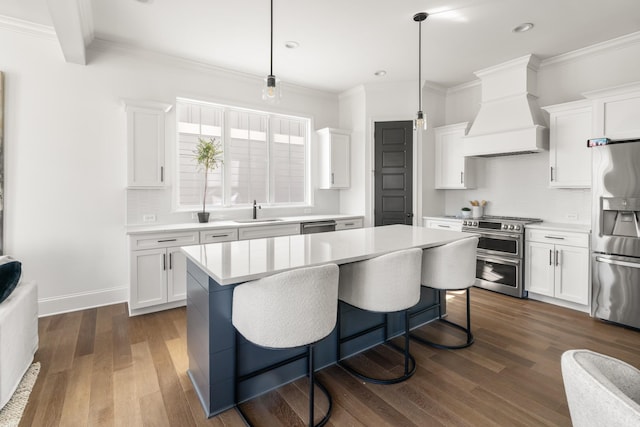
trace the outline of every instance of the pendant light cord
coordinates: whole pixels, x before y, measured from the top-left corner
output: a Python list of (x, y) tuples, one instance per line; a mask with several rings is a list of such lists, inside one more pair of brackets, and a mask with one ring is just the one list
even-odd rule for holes
[(421, 33), (421, 29), (422, 21), (419, 21), (419, 77), (418, 81), (419, 89), (418, 94), (419, 92), (419, 111), (422, 111), (422, 102), (421, 81), (421, 39), (422, 41)]
[(270, 21), (271, 26), (270, 33), (271, 31), (270, 52), (270, 75), (273, 75), (273, 0), (271, 0), (270, 5), (271, 12), (270, 10), (271, 18), (270, 16), (271, 23)]

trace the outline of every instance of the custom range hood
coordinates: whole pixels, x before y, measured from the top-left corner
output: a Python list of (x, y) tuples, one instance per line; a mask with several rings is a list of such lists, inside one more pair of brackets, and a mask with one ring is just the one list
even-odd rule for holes
[(536, 100), (537, 72), (539, 61), (534, 55), (529, 55), (489, 68), (475, 72), (481, 81), (482, 90), (481, 107), (468, 133), (464, 138), (464, 155), (475, 157), (490, 157), (540, 152), (548, 149), (548, 131), (541, 111)]

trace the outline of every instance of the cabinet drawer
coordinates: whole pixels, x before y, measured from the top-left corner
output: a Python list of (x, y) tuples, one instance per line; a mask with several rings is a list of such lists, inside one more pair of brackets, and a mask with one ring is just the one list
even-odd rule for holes
[(443, 220), (432, 220), (426, 219), (424, 226), (427, 228), (442, 229), (456, 231), (462, 231), (462, 221), (450, 220), (451, 221)]
[(130, 237), (131, 246), (131, 250), (137, 250), (159, 248), (181, 246), (185, 246), (199, 244), (199, 236), (197, 231), (192, 232), (170, 233), (135, 235)]
[(553, 230), (531, 229), (526, 229), (526, 240), (529, 242), (533, 241), (537, 242), (582, 247), (588, 248), (589, 244), (589, 233), (577, 233)]
[(261, 238), (281, 236), (300, 234), (300, 223), (294, 223), (292, 224), (273, 225), (265, 226), (260, 226), (240, 228), (238, 232), (239, 240), (243, 240)]
[(231, 228), (229, 229), (219, 229), (204, 231), (200, 231), (200, 244), (213, 243), (238, 240), (238, 228)]
[(336, 220), (336, 224), (335, 231), (340, 230), (358, 228), (362, 228), (363, 226), (363, 219), (361, 218), (355, 218), (357, 219)]

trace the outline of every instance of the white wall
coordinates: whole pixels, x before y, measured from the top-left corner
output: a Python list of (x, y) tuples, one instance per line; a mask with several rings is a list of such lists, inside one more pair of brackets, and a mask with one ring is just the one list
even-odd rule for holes
[[(5, 251), (23, 262), (23, 278), (39, 281), (40, 315), (123, 301), (128, 297), (128, 254), (126, 234), (126, 124), (122, 98), (159, 101), (174, 104), (176, 96), (231, 102), (245, 107), (264, 108), (260, 100), (261, 78), (237, 75), (162, 57), (134, 52), (98, 44), (88, 52), (89, 64), (85, 66), (64, 63), (57, 40), (45, 35), (37, 35), (0, 28), (0, 69), (5, 72), (5, 210)], [(285, 86), (282, 103), (274, 111), (313, 117), (315, 128), (338, 126), (338, 95)], [(329, 211), (339, 211), (339, 195), (336, 191), (316, 192), (316, 202)], [(165, 203), (162, 211), (156, 212), (160, 218), (172, 216)], [(164, 196), (152, 198), (156, 202), (169, 200), (170, 190)], [(148, 203), (148, 195), (140, 198), (140, 203)], [(128, 203), (136, 203), (131, 194)]]
[[(548, 221), (590, 223), (591, 193), (589, 189), (552, 189), (548, 187), (549, 156), (548, 152), (536, 154), (477, 159), (477, 190), (446, 190), (444, 210), (440, 214), (456, 215), (463, 206), (469, 206), (469, 200), (489, 200), (485, 213), (492, 215), (509, 215), (541, 218)], [(543, 61), (538, 72), (538, 105), (542, 106), (582, 99), (583, 92), (615, 86), (640, 80), (640, 38), (636, 35), (621, 43), (619, 39), (609, 48), (603, 45)], [(468, 121), (472, 122), (479, 107), (481, 89), (478, 83), (473, 82), (449, 90), (446, 103), (446, 124)], [(568, 215), (577, 214), (577, 220), (569, 219)]]

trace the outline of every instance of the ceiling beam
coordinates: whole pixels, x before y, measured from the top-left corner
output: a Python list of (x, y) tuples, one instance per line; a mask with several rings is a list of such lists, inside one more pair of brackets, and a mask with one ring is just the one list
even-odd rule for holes
[(66, 62), (86, 65), (86, 48), (93, 40), (94, 35), (93, 30), (93, 21), (90, 0), (47, 0), (49, 10), (58, 40), (60, 44)]

